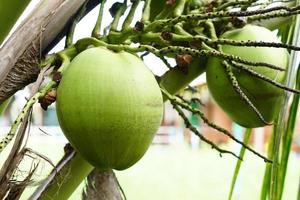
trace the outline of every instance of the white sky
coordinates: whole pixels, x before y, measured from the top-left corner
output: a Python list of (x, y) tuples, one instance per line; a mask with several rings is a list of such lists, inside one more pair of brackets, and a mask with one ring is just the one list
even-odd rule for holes
[[(74, 37), (74, 41), (84, 37), (88, 37), (90, 36), (97, 18), (99, 7), (97, 7), (89, 13), (85, 18), (83, 18), (77, 26), (75, 32)], [(163, 63), (160, 59), (153, 55), (150, 55), (145, 57), (144, 61), (147, 66), (151, 69), (154, 74), (158, 75), (162, 75), (167, 69)], [(112, 20), (111, 16), (108, 11), (108, 10), (111, 6), (117, 0), (112, 0), (107, 3), (106, 2), (102, 28), (102, 29), (110, 24), (111, 20)], [(13, 32), (24, 18), (29, 14), (34, 7), (40, 0), (31, 0), (30, 4), (29, 5), (24, 12), (14, 27), (11, 32)], [(203, 74), (198, 78), (191, 83), (191, 85), (196, 85), (205, 82), (205, 75)], [(63, 40), (50, 52), (56, 52), (62, 50), (64, 46), (64, 40)], [(134, 19), (132, 25), (134, 25), (136, 21), (140, 18), (141, 14), (141, 9), (137, 11)], [(170, 63), (171, 63), (174, 67), (175, 63), (172, 59)], [(141, 3), (140, 8), (141, 8), (142, 4)]]

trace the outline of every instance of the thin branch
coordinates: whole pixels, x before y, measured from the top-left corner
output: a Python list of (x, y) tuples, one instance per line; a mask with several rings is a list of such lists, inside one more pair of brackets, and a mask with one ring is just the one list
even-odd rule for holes
[(261, 20), (274, 18), (285, 17), (296, 15), (298, 15), (300, 12), (300, 10), (290, 11), (286, 11), (282, 10), (284, 11), (280, 11), (268, 13), (256, 16), (248, 17), (247, 20), (248, 23), (251, 23), (255, 21), (261, 21)]
[(292, 92), (296, 94), (300, 94), (300, 90), (295, 89), (291, 88), (288, 87), (273, 80), (269, 78), (268, 77), (258, 73), (251, 69), (243, 65), (237, 63), (231, 62), (229, 62), (231, 66), (235, 67), (236, 68), (240, 69), (246, 72), (255, 77), (265, 81), (275, 86), (284, 90)]
[(251, 101), (247, 96), (242, 90), (240, 87), (238, 82), (235, 76), (232, 71), (231, 66), (225, 61), (223, 61), (222, 64), (225, 68), (227, 73), (227, 75), (235, 92), (240, 96), (241, 100), (243, 100), (256, 114), (260, 120), (260, 121), (266, 125), (272, 125), (272, 123), (267, 122), (262, 115), (258, 109)]
[(249, 40), (245, 41), (239, 40), (240, 41), (227, 39), (219, 38), (215, 39), (211, 39), (207, 37), (198, 35), (197, 36), (172, 34), (172, 41), (178, 41), (195, 42), (200, 41), (198, 42), (203, 42), (209, 45), (215, 45), (219, 44), (224, 45), (238, 46), (245, 47), (263, 47), (282, 48), (296, 51), (300, 51), (300, 47), (292, 45), (281, 43), (272, 42), (258, 41), (253, 41)]
[(189, 104), (180, 102), (181, 101), (176, 100), (176, 98), (171, 95), (165, 90), (161, 88), (161, 90), (167, 97), (170, 101), (187, 110), (192, 112), (193, 113), (198, 115), (203, 121), (205, 123), (212, 128), (224, 134), (251, 152), (261, 158), (266, 162), (268, 162), (272, 163), (272, 161), (267, 158), (254, 150), (247, 145), (243, 143), (243, 142), (235, 138), (230, 132), (223, 128), (209, 121), (202, 112), (198, 109), (192, 108)]
[(145, 48), (152, 52), (153, 51), (159, 54), (172, 53), (186, 53), (195, 56), (199, 56), (216, 57), (221, 58), (226, 60), (230, 60), (249, 65), (257, 67), (266, 67), (272, 69), (281, 71), (285, 71), (285, 69), (268, 63), (262, 62), (254, 62), (246, 60), (238, 56), (233, 55), (217, 51), (218, 50), (196, 50), (191, 48), (178, 46), (174, 46), (170, 47), (166, 47), (159, 50), (153, 49), (153, 47), (151, 48)]
[(165, 56), (161, 56), (159, 57), (168, 69), (169, 69), (173, 68), (166, 58), (163, 57)]
[[(137, 47), (132, 47), (128, 45), (118, 44), (120, 45), (108, 44), (104, 42), (94, 40), (93, 45), (98, 46), (104, 46), (110, 49), (117, 51), (125, 50), (134, 53), (147, 51), (152, 53), (159, 57), (161, 57), (161, 55), (172, 54), (189, 54), (196, 57), (206, 56), (207, 57), (215, 57), (220, 58), (231, 61), (235, 61), (239, 63), (244, 63), (242, 64), (250, 65), (256, 67), (264, 67), (280, 71), (285, 71), (285, 69), (268, 63), (262, 62), (254, 62), (246, 60), (238, 56), (233, 55), (217, 51), (218, 50), (198, 50), (187, 47), (175, 46), (170, 46), (159, 49), (149, 45), (141, 45)], [(92, 40), (91, 38), (87, 38), (85, 39)]]
[(145, 31), (150, 31), (156, 28), (162, 28), (166, 26), (172, 26), (180, 22), (185, 21), (192, 21), (196, 20), (198, 21), (202, 20), (215, 19), (221, 20), (225, 18), (238, 17), (243, 17), (254, 16), (258, 18), (254, 19), (256, 18), (249, 18), (251, 21), (255, 20), (268, 18), (277, 17), (288, 16), (298, 14), (300, 11), (300, 6), (291, 7), (283, 6), (279, 6), (275, 7), (261, 10), (245, 11), (238, 11), (232, 12), (224, 11), (216, 12), (212, 12), (201, 14), (194, 14), (182, 15), (178, 17), (172, 19), (162, 20), (158, 20), (153, 22), (146, 27)]
[(251, 47), (267, 47), (278, 48), (282, 48), (296, 51), (300, 51), (300, 47), (292, 45), (281, 43), (270, 42), (258, 41), (240, 41), (225, 39), (221, 39), (221, 38), (217, 40), (213, 40), (210, 42), (207, 43), (218, 44), (222, 44), (234, 46)]
[(181, 117), (183, 119), (186, 126), (188, 128), (203, 141), (210, 145), (213, 149), (215, 149), (219, 152), (221, 157), (222, 157), (222, 153), (230, 154), (239, 159), (242, 159), (234, 153), (230, 151), (226, 150), (223, 149), (219, 147), (211, 141), (209, 140), (200, 133), (199, 132), (189, 121), (188, 119), (180, 108), (175, 102), (170, 99), (170, 101), (173, 106), (173, 107)]
[(175, 95), (175, 96), (185, 103), (188, 104), (190, 104), (192, 102), (196, 102), (200, 104), (200, 105), (204, 107), (206, 105), (199, 99), (194, 97), (190, 99), (192, 100), (189, 101), (187, 100), (183, 97), (179, 95)]

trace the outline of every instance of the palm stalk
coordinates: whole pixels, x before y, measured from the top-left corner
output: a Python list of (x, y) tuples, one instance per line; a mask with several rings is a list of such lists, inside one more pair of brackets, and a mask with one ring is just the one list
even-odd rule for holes
[(297, 200), (300, 200), (300, 180), (298, 186)]
[[(296, 123), (298, 107), (299, 103), (299, 95), (295, 95), (292, 102), (287, 123), (287, 127), (283, 138), (282, 153), (280, 163), (279, 177), (278, 188), (278, 199), (282, 199), (282, 195), (283, 193), (285, 180), (287, 169), (289, 158), (292, 142)], [(296, 88), (300, 88), (300, 69), (298, 66), (297, 79), (296, 84)]]
[[(43, 189), (47, 186), (48, 182), (44, 182), (39, 188), (31, 197), (30, 199), (54, 200), (63, 200), (68, 199), (78, 186), (90, 173), (93, 169), (95, 168), (82, 158), (80, 154), (73, 155), (72, 152), (69, 156), (67, 153), (65, 157), (70, 157), (68, 161), (68, 167), (64, 167), (59, 169), (54, 170), (50, 175), (53, 179), (55, 176), (55, 181), (51, 183), (50, 187), (48, 187), (44, 192)], [(59, 166), (63, 166), (64, 163), (59, 163), (58, 167)], [(43, 192), (42, 196), (40, 199), (41, 192)], [(51, 180), (48, 176), (47, 180)]]
[[(280, 177), (281, 170), (283, 170), (283, 176), (285, 176), (285, 168), (286, 166), (282, 168), (280, 165), (285, 165), (285, 163), (280, 163), (280, 156), (279, 158), (280, 151), (280, 147), (282, 135), (284, 134), (285, 120), (287, 113), (288, 104), (289, 98), (291, 94), (289, 92), (285, 92), (285, 94), (281, 109), (275, 128), (275, 139), (273, 149), (274, 156), (272, 168), (271, 172), (270, 195), (270, 200), (280, 199), (278, 196), (279, 193), (281, 197), (282, 191), (277, 189), (284, 186), (284, 180), (281, 180)], [(286, 84), (287, 87), (293, 87), (295, 80), (298, 64), (297, 58), (298, 52), (291, 51), (289, 66), (287, 73), (287, 77)], [(295, 26), (293, 36), (293, 42), (292, 40), (293, 45), (300, 45), (299, 27), (300, 29), (300, 19), (297, 15), (295, 22)], [(289, 157), (285, 158), (284, 162), (286, 162)], [(289, 149), (285, 149), (282, 151), (289, 151)], [(288, 153), (285, 155), (288, 156)]]
[[(261, 189), (260, 200), (266, 200), (269, 194), (270, 188), (271, 172), (271, 168), (272, 164), (268, 163), (266, 163), (264, 176), (263, 179), (262, 187)], [(275, 137), (274, 136), (274, 130), (275, 132), (274, 128), (273, 131), (270, 140), (269, 138), (268, 149), (268, 158), (272, 160), (273, 160), (273, 148), (272, 150), (273, 146)]]
[[(235, 167), (234, 174), (232, 178), (230, 190), (228, 200), (231, 200), (232, 198), (235, 186), (235, 184), (237, 180), (240, 169), (241, 168), (242, 160), (239, 159), (238, 159)], [(245, 134), (244, 132), (244, 137), (243, 142), (244, 144), (248, 144), (250, 139), (252, 129), (246, 129)], [(242, 159), (244, 158), (246, 148), (244, 147), (242, 147), (239, 154), (239, 157)]]
[(11, 98), (10, 98), (6, 100), (1, 104), (0, 105), (0, 117), (1, 115), (4, 111), (5, 111), (11, 100)]
[(27, 6), (30, 1), (31, 0), (1, 0), (0, 5), (0, 45), (6, 37), (13, 26), (16, 22), (19, 17)]

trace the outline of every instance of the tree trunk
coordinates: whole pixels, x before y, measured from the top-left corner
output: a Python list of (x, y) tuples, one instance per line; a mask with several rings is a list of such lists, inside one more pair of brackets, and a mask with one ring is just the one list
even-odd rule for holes
[[(85, 191), (83, 192), (82, 199), (85, 200), (122, 200), (122, 197), (119, 191), (119, 186), (115, 175), (112, 169), (104, 172), (96, 169), (94, 169), (89, 175), (87, 178), (87, 182)], [(111, 186), (109, 187), (106, 186)]]

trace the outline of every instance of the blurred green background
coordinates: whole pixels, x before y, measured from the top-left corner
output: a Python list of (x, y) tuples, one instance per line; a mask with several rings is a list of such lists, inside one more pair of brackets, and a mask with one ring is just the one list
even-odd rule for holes
[[(212, 200), (223, 200), (227, 198), (233, 171), (236, 161), (231, 155), (224, 155), (221, 159), (218, 152), (201, 143), (201, 148), (192, 149), (190, 146), (184, 144), (168, 145), (152, 145), (144, 157), (134, 166), (124, 171), (116, 171), (116, 174), (129, 200), (193, 200), (197, 199)], [(234, 197), (237, 200), (250, 200), (259, 199), (260, 190), (264, 169), (264, 161), (249, 153), (247, 153), (241, 169), (241, 173), (237, 185)], [(28, 144), (29, 147), (49, 157), (53, 162), (57, 162), (62, 155), (65, 142), (63, 137), (43, 135), (31, 137)], [(292, 153), (287, 176), (287, 182), (283, 199), (291, 200), (296, 198), (299, 176), (300, 158), (296, 153)], [(35, 180), (40, 180), (46, 176), (52, 166), (45, 162), (40, 163), (40, 167), (35, 176)], [(71, 197), (72, 200), (77, 200), (81, 199), (82, 186)], [(31, 161), (29, 157), (20, 169), (26, 171)], [(22, 199), (27, 199), (35, 187), (30, 187)], [(232, 149), (237, 149), (236, 144), (229, 143), (223, 148)], [(5, 154), (7, 155), (9, 149), (6, 149), (4, 154), (1, 154), (1, 163), (3, 162)]]

